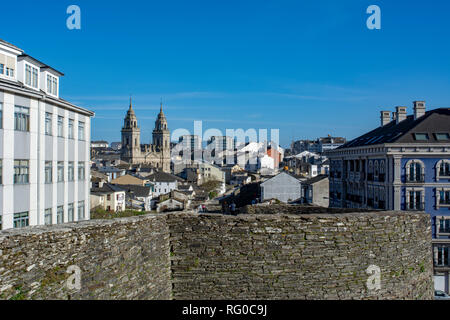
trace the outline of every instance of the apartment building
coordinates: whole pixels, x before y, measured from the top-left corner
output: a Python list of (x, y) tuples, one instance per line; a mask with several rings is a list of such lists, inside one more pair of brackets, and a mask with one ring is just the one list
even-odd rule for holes
[(23, 50), (5, 41), (0, 40), (0, 229), (18, 228), (30, 225), (39, 225), (61, 223), (89, 219), (90, 133), (90, 119), (95, 113), (74, 105), (60, 98), (60, 80), (63, 74), (57, 70), (26, 54)]
[(327, 153), (330, 161), (330, 206), (353, 208), (376, 208), (390, 210), (413, 210), (424, 211), (431, 216), (436, 289), (449, 292), (450, 286), (450, 108), (443, 108), (426, 111), (425, 101), (414, 101), (414, 114), (407, 115), (406, 107), (402, 106), (397, 107), (395, 112), (381, 111), (381, 122), (379, 127)]

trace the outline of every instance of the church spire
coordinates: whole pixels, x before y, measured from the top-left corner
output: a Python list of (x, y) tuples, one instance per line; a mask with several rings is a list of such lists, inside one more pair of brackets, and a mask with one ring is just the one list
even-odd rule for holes
[(130, 94), (130, 99), (129, 110), (132, 110), (132, 97)]

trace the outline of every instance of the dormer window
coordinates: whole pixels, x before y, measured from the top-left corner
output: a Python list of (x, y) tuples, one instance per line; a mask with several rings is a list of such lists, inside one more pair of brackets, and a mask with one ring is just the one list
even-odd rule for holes
[(416, 141), (427, 141), (429, 138), (427, 133), (414, 133), (414, 137)]
[(0, 75), (1, 75), (9, 77), (14, 78), (15, 74), (14, 72), (16, 63), (15, 58), (0, 53)]
[(26, 64), (25, 75), (25, 84), (34, 88), (38, 88), (38, 69), (28, 64)]
[(51, 75), (47, 74), (47, 93), (57, 96), (58, 92), (58, 79), (55, 77)]

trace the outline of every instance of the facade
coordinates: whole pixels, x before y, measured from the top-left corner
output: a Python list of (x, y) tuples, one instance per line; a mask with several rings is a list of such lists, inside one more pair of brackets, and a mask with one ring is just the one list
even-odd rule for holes
[(155, 122), (155, 127), (152, 134), (153, 140), (153, 144), (147, 145), (141, 145), (140, 136), (140, 130), (135, 113), (132, 107), (131, 98), (130, 103), (124, 122), (124, 125), (121, 131), (122, 137), (121, 159), (132, 164), (141, 163), (150, 164), (156, 168), (163, 170), (165, 172), (170, 172), (171, 153), (170, 140), (170, 132), (168, 128), (167, 120), (163, 112), (162, 105), (161, 103), (160, 112)]
[(234, 160), (235, 142), (233, 137), (225, 136), (211, 136), (207, 142), (207, 146), (205, 151), (207, 154), (204, 158), (207, 160), (211, 160), (214, 164), (223, 166), (227, 164), (227, 155), (228, 157), (228, 161)]
[(315, 153), (321, 153), (338, 148), (346, 143), (346, 139), (342, 137), (336, 137), (329, 136), (325, 137), (322, 137), (315, 140), (300, 140), (292, 142), (291, 146), (291, 150), (292, 154), (297, 154), (302, 152), (307, 151)]
[(91, 148), (107, 148), (109, 147), (109, 143), (106, 141), (100, 140), (102, 141), (91, 141)]
[(301, 199), (302, 190), (300, 181), (286, 172), (282, 172), (277, 175), (267, 180), (260, 184), (261, 196), (261, 201), (273, 199), (277, 199), (280, 201), (285, 203)]
[(388, 111), (381, 111), (381, 126), (327, 153), (330, 160), (330, 207), (356, 207), (392, 210), (418, 210), (427, 212), (431, 215), (437, 289), (448, 291), (450, 264), (449, 258), (450, 236), (450, 108), (435, 109), (425, 112), (425, 101), (414, 101), (414, 115), (407, 115), (405, 107), (397, 107), (396, 112), (392, 114)]
[(91, 188), (91, 200), (90, 205), (92, 209), (100, 207), (104, 210), (117, 212), (125, 210), (125, 191), (118, 187), (108, 183), (101, 183), (96, 187)]
[(18, 228), (30, 225), (42, 225), (90, 219), (90, 190), (90, 119), (95, 113), (74, 105), (60, 98), (59, 81), (62, 73), (26, 54), (19, 48), (0, 39), (0, 220), (0, 229)]
[(329, 181), (328, 176), (324, 175), (319, 175), (314, 177), (307, 180), (303, 181), (302, 185), (303, 191), (303, 203), (310, 204), (327, 208), (329, 205)]
[(149, 182), (154, 185), (153, 198), (157, 198), (161, 195), (167, 194), (174, 190), (176, 190), (178, 186), (178, 182), (183, 179), (168, 173), (164, 172), (156, 172), (148, 177)]

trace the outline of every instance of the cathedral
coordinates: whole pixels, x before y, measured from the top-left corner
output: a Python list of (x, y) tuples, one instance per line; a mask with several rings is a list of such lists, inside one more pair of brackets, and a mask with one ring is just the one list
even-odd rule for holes
[(140, 144), (140, 129), (137, 123), (137, 118), (132, 107), (131, 98), (130, 103), (124, 122), (124, 125), (121, 131), (122, 139), (121, 159), (132, 164), (148, 164), (165, 172), (170, 173), (171, 152), (170, 151), (170, 132), (168, 128), (167, 121), (162, 108), (162, 104), (157, 118), (155, 122), (155, 127), (152, 133), (153, 144)]

